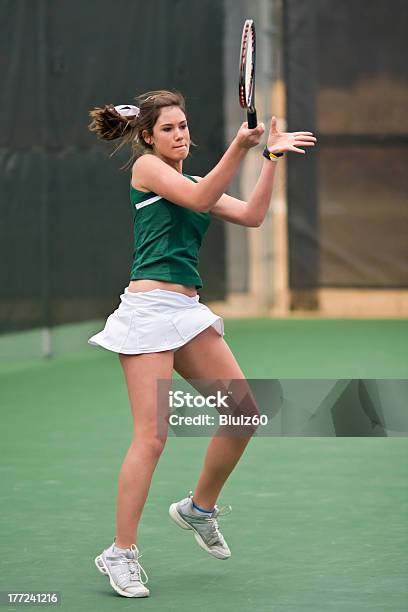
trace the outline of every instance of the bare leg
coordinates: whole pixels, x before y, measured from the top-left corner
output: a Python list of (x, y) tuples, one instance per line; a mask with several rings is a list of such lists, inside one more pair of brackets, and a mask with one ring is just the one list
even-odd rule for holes
[(242, 438), (214, 437), (209, 444), (206, 453), (203, 467), (194, 494), (194, 503), (201, 508), (210, 510), (213, 509), (219, 494), (226, 481), (241, 457), (251, 437)]
[[(245, 385), (245, 377), (224, 339), (218, 335), (211, 326), (175, 353), (174, 367), (181, 376), (188, 379), (200, 379), (213, 380), (226, 379), (243, 380), (242, 385)], [(252, 435), (237, 438), (227, 434), (225, 437), (214, 436), (207, 449), (203, 467), (194, 494), (194, 502), (203, 509), (212, 509), (223, 486), (242, 455)], [(256, 405), (248, 406), (251, 413), (257, 412)]]
[(141, 515), (147, 498), (152, 476), (166, 441), (165, 436), (158, 436), (157, 383), (157, 379), (165, 379), (171, 381), (173, 362), (173, 351), (158, 352), (141, 355), (126, 355), (120, 354), (120, 360), (124, 371), (134, 422), (134, 429), (133, 438), (122, 465), (118, 480), (118, 489), (116, 523), (116, 546), (126, 548), (137, 541), (137, 530)]

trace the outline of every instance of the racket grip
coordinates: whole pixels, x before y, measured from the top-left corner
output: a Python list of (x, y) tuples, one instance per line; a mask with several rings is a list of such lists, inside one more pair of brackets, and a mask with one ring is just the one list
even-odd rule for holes
[(248, 111), (247, 114), (248, 129), (253, 129), (257, 127), (257, 114), (255, 109), (252, 111)]

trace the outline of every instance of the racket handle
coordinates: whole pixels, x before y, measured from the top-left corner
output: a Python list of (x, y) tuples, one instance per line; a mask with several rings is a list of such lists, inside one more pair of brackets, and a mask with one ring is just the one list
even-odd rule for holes
[(257, 114), (255, 109), (252, 111), (247, 111), (247, 117), (248, 127), (249, 129), (253, 129), (257, 127)]

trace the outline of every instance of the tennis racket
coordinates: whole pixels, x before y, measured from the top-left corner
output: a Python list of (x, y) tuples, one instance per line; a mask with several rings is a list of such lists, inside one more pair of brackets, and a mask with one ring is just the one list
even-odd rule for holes
[(257, 126), (257, 116), (255, 106), (255, 71), (256, 49), (255, 28), (253, 20), (249, 19), (245, 21), (242, 34), (240, 56), (239, 79), (239, 102), (242, 108), (247, 109), (247, 116), (248, 128), (252, 129)]

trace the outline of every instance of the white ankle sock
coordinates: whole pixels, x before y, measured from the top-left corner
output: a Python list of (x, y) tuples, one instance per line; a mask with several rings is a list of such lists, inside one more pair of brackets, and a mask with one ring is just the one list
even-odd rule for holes
[(197, 507), (192, 501), (191, 508), (193, 513), (200, 516), (212, 516), (213, 512), (214, 512), (214, 507), (213, 510), (207, 510)]
[(124, 548), (120, 548), (115, 545), (114, 544), (113, 549), (114, 551), (119, 552), (124, 552), (128, 549)]

